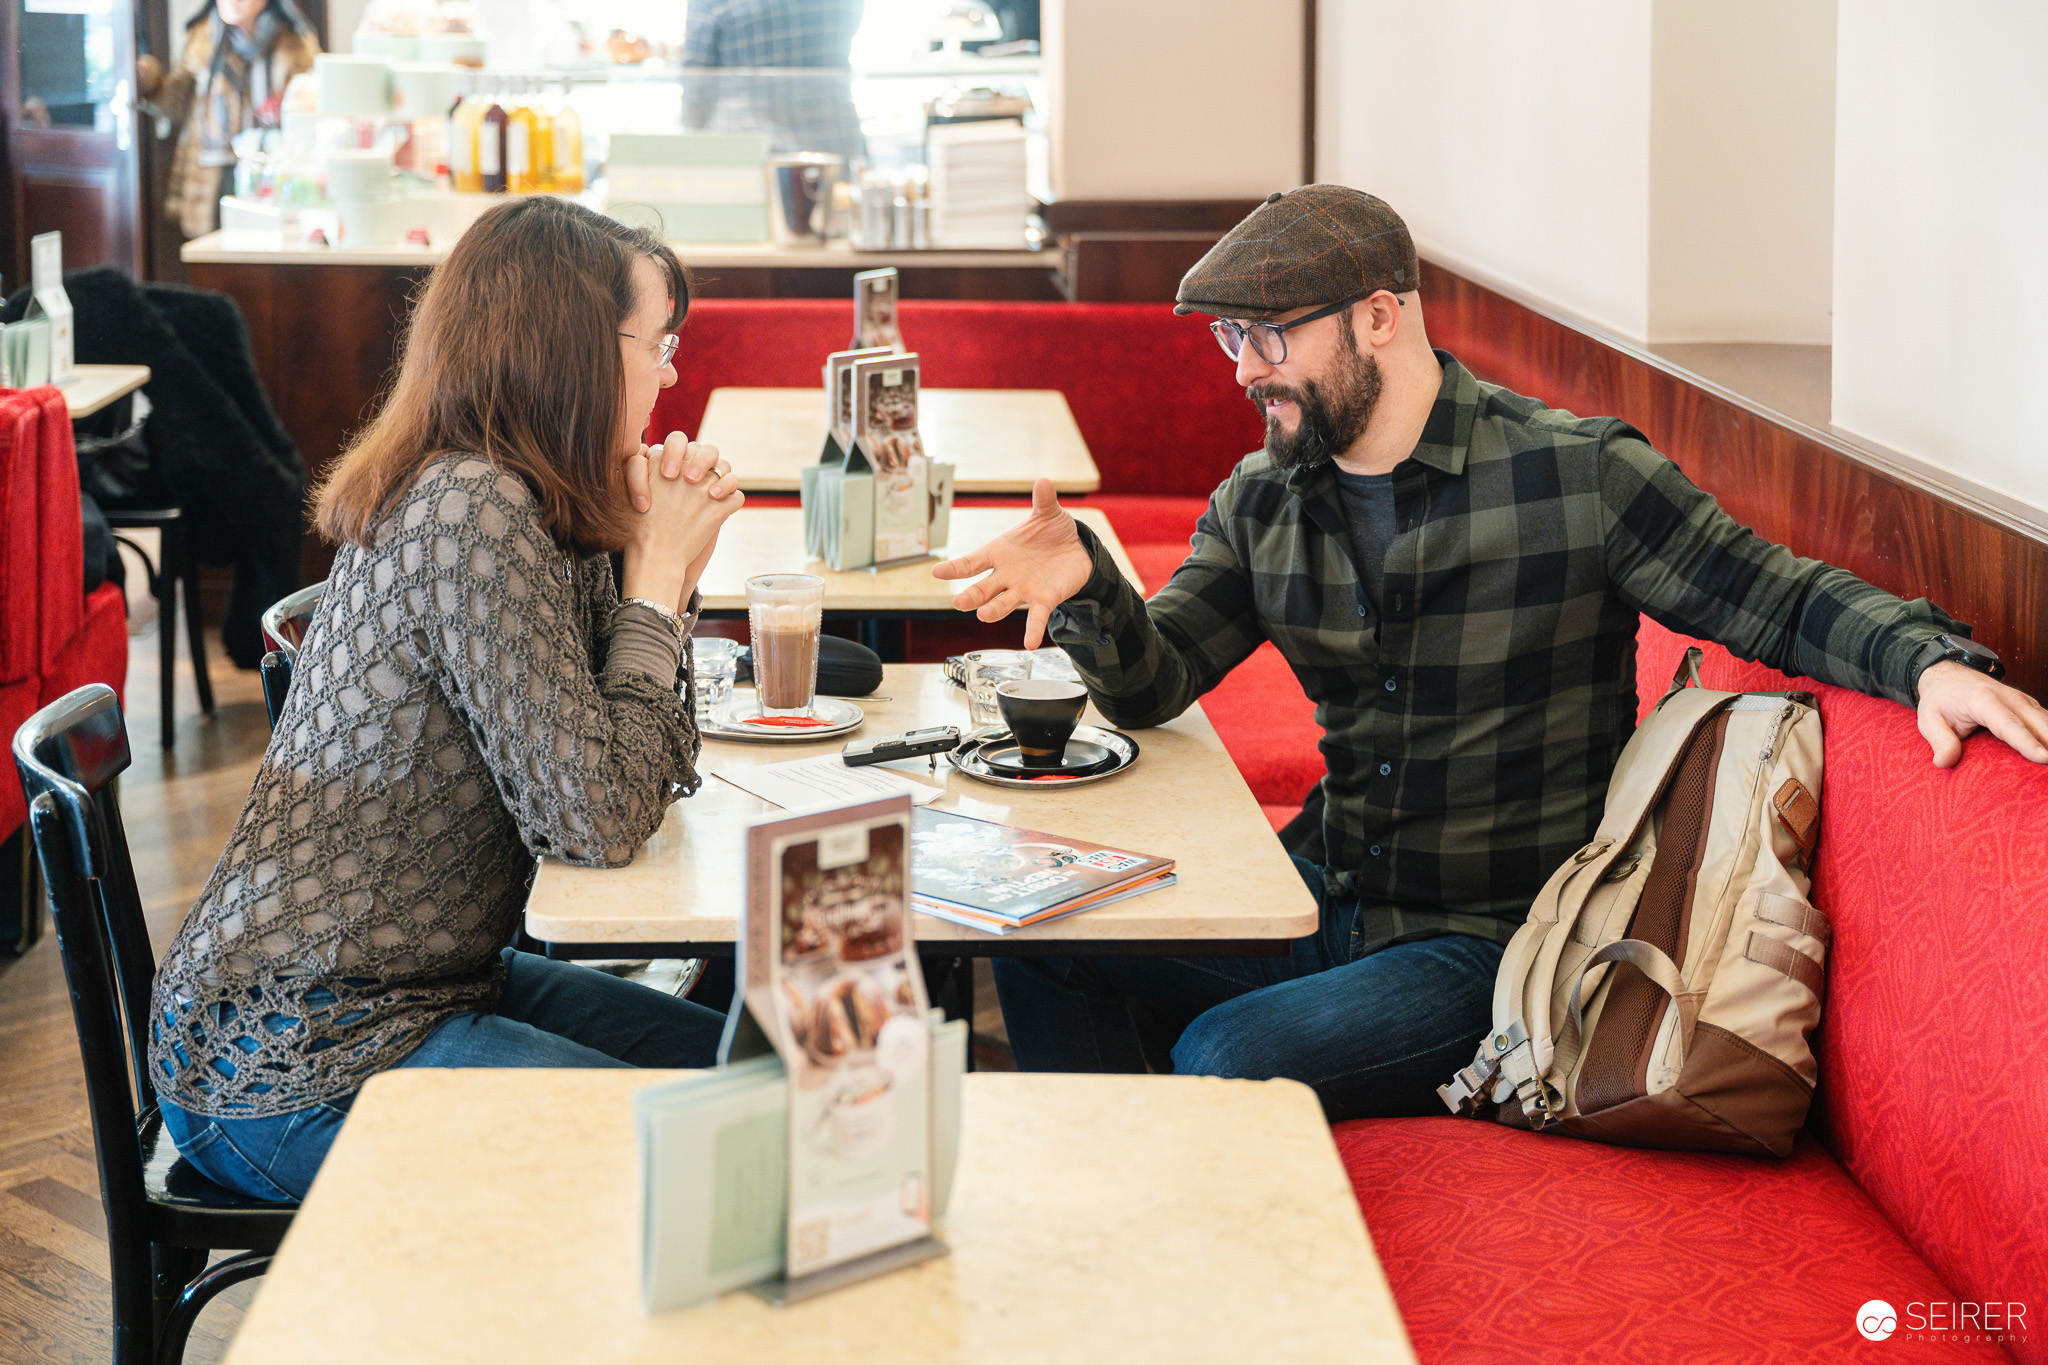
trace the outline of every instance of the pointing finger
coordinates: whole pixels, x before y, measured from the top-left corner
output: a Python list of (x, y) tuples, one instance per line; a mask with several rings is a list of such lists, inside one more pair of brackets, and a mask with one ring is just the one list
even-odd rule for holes
[(1024, 647), (1028, 650), (1035, 650), (1043, 644), (1050, 615), (1049, 609), (1034, 602), (1028, 609), (1024, 641)]

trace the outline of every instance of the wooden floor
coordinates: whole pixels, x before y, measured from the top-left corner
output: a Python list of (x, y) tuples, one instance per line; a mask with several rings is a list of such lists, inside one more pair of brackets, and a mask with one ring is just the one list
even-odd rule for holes
[[(0, 1362), (105, 1362), (111, 1353), (105, 1232), (82, 1076), (56, 943), (48, 934), (16, 960), (0, 959)], [(243, 802), (269, 734), (258, 675), (228, 665), (215, 638), (210, 673), (217, 705), (212, 719), (200, 716), (187, 662), (180, 658), (176, 746), (168, 755), (159, 749), (157, 644), (153, 629), (132, 641), (125, 699), (135, 761), (120, 788), (123, 813), (152, 938), (160, 952), (205, 884)], [(185, 1357), (193, 1365), (219, 1361), (259, 1281), (230, 1289), (202, 1314)], [(977, 965), (977, 1065), (1006, 1066), (1007, 1050), (984, 958)]]

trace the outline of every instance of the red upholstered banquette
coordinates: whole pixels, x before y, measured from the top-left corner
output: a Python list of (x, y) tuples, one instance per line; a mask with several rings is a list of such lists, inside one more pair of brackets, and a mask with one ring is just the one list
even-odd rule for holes
[[(1441, 1117), (1340, 1123), (1334, 1135), (1421, 1361), (1555, 1360), (1617, 1362), (2048, 1361), (2048, 984), (2048, 775), (1988, 736), (1970, 740), (1960, 766), (1936, 771), (1907, 708), (1746, 663), (1707, 645), (1706, 685), (1729, 690), (1808, 689), (1818, 694), (1826, 739), (1821, 831), (1812, 900), (1833, 922), (1825, 1013), (1817, 1038), (1821, 1091), (1807, 1131), (1789, 1160), (1626, 1150)], [(1638, 689), (1647, 710), (1691, 642), (1645, 620), (1639, 638)], [(1897, 1334), (1880, 1345), (1858, 1335), (1855, 1315), (1871, 1299), (1897, 1310)]]

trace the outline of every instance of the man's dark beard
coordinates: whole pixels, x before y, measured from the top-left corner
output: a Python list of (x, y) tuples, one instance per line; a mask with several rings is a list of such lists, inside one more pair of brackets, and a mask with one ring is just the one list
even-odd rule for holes
[(1276, 384), (1254, 386), (1246, 391), (1249, 398), (1261, 405), (1272, 398), (1294, 402), (1298, 412), (1298, 423), (1292, 436), (1284, 434), (1277, 419), (1267, 417), (1264, 449), (1281, 469), (1309, 468), (1329, 461), (1352, 445), (1367, 428), (1381, 392), (1382, 380), (1376, 357), (1362, 356), (1351, 346), (1342, 349), (1331, 393), (1326, 397), (1322, 384), (1306, 380), (1299, 390)]

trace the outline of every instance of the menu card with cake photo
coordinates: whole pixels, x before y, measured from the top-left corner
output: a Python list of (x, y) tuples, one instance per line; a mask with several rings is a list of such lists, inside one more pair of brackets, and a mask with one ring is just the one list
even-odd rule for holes
[(930, 464), (918, 428), (920, 358), (913, 354), (857, 361), (851, 369), (856, 392), (855, 447), (874, 471), (873, 562), (878, 566), (915, 559), (931, 551)]
[(784, 1294), (799, 1298), (817, 1275), (827, 1285), (943, 1252), (930, 1237), (933, 1219), (932, 1040), (926, 995), (909, 921), (910, 800), (900, 796), (755, 822), (748, 832), (748, 898), (740, 947), (743, 991), (726, 1034), (725, 1057), (731, 1062), (772, 1049), (788, 1074), (788, 1172)]
[(898, 320), (898, 303), (900, 292), (898, 271), (893, 267), (857, 272), (854, 277), (854, 292), (856, 331), (851, 345), (855, 348), (884, 347), (897, 352), (905, 351)]

